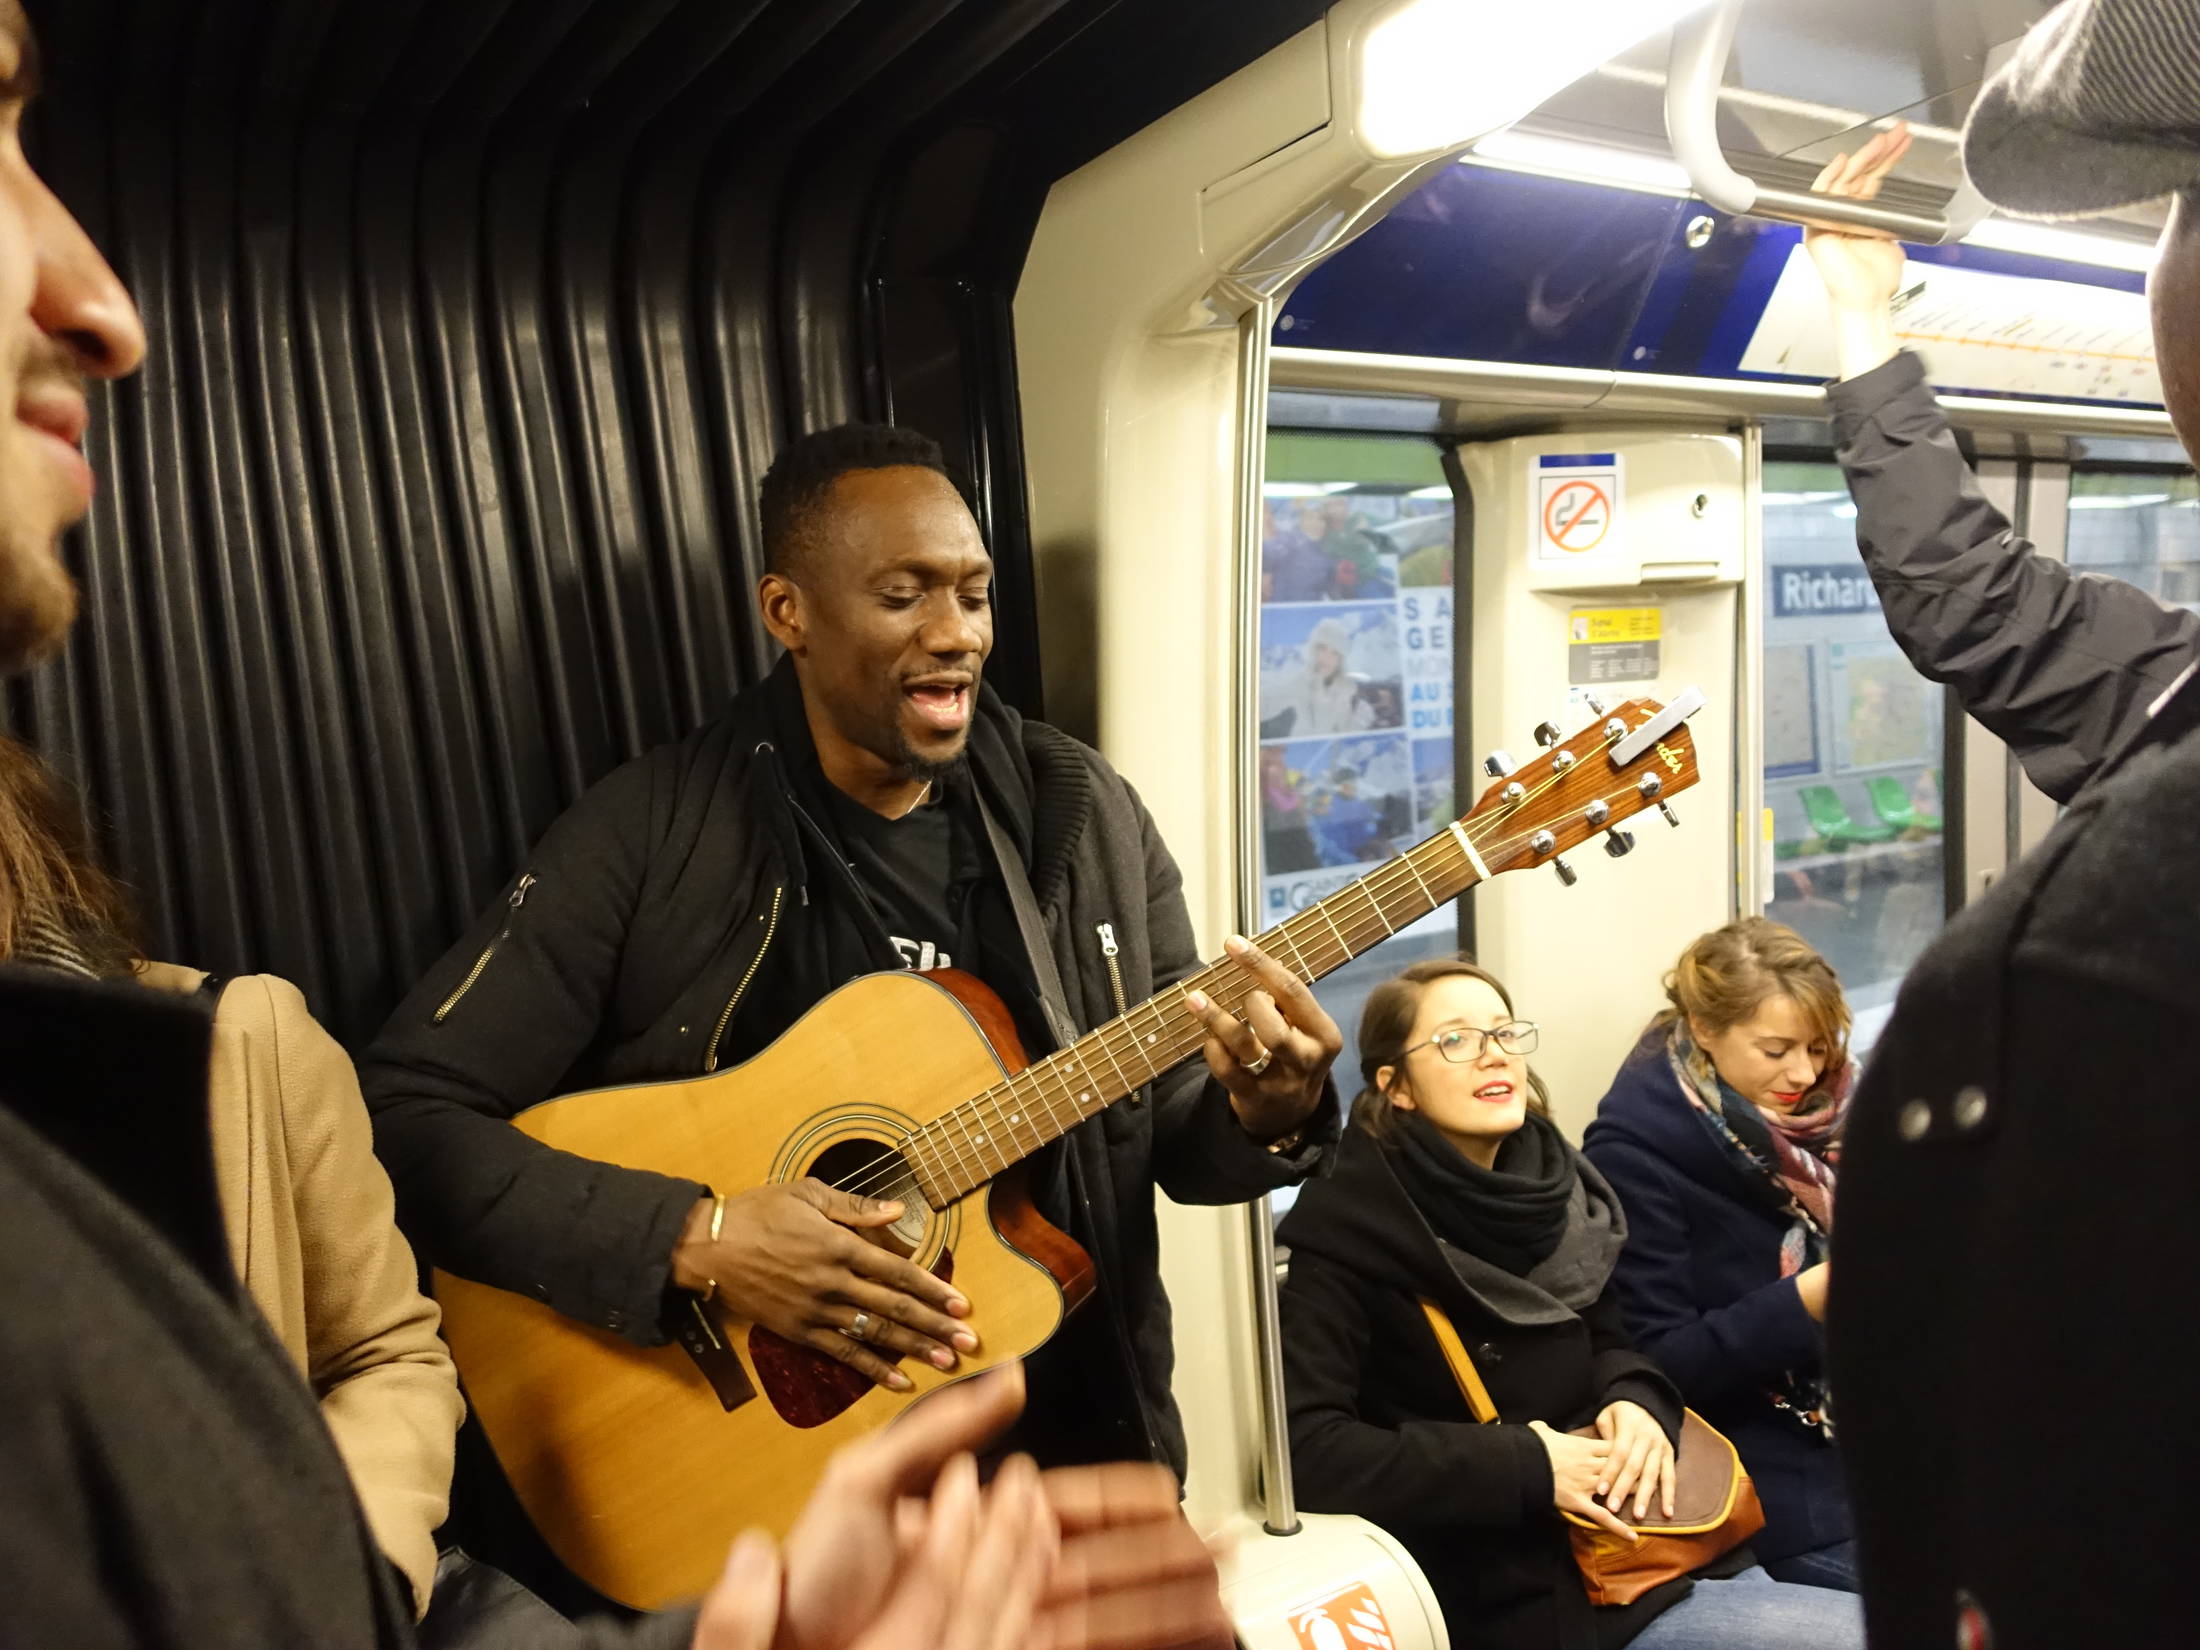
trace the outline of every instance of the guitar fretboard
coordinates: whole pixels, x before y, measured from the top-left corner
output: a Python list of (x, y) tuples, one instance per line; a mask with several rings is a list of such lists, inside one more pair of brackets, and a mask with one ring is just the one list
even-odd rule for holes
[[(1208, 1031), (1182, 1000), (1194, 988), (1233, 1014), (1258, 987), (1235, 963), (1223, 960), (1170, 987), (1060, 1050), (918, 1129), (902, 1148), (926, 1201), (936, 1208), (968, 1194), (1010, 1166), (1200, 1052)], [(1319, 979), (1472, 887), (1482, 876), (1457, 830), (1449, 828), (1257, 937), (1252, 943), (1309, 981)]]

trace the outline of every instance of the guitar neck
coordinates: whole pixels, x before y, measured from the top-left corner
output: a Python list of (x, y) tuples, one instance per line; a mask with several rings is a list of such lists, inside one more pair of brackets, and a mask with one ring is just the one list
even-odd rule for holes
[[(1206, 1026), (1185, 1006), (1184, 993), (1196, 989), (1233, 1014), (1258, 987), (1237, 964), (1228, 961), (1211, 964), (916, 1131), (903, 1150), (928, 1201), (936, 1208), (970, 1193), (1006, 1169), (1200, 1052), (1207, 1038)], [(1310, 981), (1319, 979), (1466, 891), (1489, 873), (1461, 823), (1447, 829), (1253, 939), (1259, 948)]]

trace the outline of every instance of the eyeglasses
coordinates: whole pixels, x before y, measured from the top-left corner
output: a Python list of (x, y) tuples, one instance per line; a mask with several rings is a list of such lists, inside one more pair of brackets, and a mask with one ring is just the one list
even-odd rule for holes
[(1438, 1033), (1423, 1044), (1416, 1044), (1401, 1052), (1401, 1058), (1422, 1046), (1433, 1047), (1448, 1063), (1470, 1063), (1481, 1058), (1489, 1041), (1494, 1040), (1502, 1051), (1522, 1056), (1536, 1051), (1540, 1029), (1535, 1023), (1516, 1020), (1486, 1031), (1475, 1028), (1453, 1028)]

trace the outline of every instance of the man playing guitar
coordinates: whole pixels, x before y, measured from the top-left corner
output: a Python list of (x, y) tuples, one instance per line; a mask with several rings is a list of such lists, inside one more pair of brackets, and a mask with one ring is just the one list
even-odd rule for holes
[[(986, 1330), (982, 1304), (859, 1233), (891, 1227), (902, 1208), (808, 1182), (712, 1187), (559, 1152), (506, 1125), (519, 1110), (560, 1092), (719, 1072), (757, 1053), (832, 989), (868, 971), (952, 966), (978, 976), (1009, 1004), (1029, 1052), (1055, 1047), (1200, 967), (1177, 868), (1133, 789), (1093, 750), (1009, 708), (980, 685), (992, 640), (991, 557), (933, 442), (891, 426), (843, 426), (786, 448), (763, 483), (762, 618), (787, 655), (717, 721), (612, 773), (555, 823), (506, 893), (409, 995), (362, 1062), (363, 1084), (404, 1227), (426, 1261), (653, 1346), (685, 1292), (724, 1299), (734, 1313), (904, 1391), (903, 1359), (953, 1370)], [(1188, 1001), (1211, 1031), (1205, 1053), (1031, 1160), (1036, 1208), (1092, 1256), (1100, 1296), (1031, 1361), (1032, 1413), (1056, 1459), (1144, 1456), (1184, 1471), (1184, 1438), (1169, 1387), (1174, 1348), (1158, 1263), (1153, 1191), (1210, 1205), (1251, 1199), (1313, 1172), (1336, 1133), (1335, 1106), (1322, 1104), (1341, 1036), (1299, 977), (1236, 939), (1229, 953), (1259, 986), (1238, 1018), (1196, 993)], [(877, 1026), (876, 1069), (893, 1072), (896, 1028)]]

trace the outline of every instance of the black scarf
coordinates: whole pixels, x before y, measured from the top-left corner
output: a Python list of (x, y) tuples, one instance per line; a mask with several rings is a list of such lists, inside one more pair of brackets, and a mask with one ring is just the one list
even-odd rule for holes
[(1417, 1110), (1394, 1113), (1397, 1130), (1393, 1161), (1411, 1199), (1439, 1236), (1455, 1247), (1522, 1278), (1555, 1252), (1565, 1234), (1577, 1171), (1575, 1154), (1551, 1122), (1531, 1110), (1522, 1128), (1502, 1142), (1493, 1165), (1486, 1169), (1470, 1161)]

